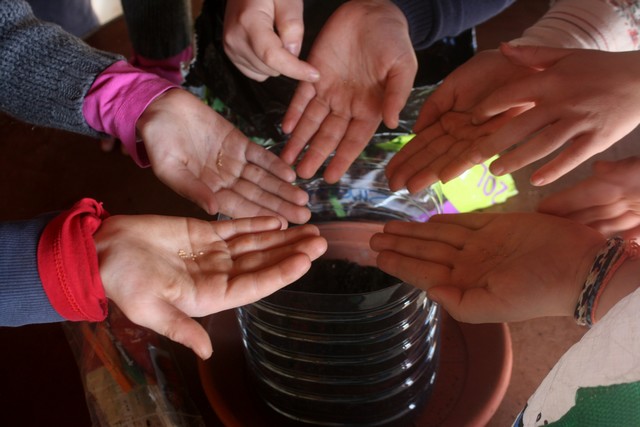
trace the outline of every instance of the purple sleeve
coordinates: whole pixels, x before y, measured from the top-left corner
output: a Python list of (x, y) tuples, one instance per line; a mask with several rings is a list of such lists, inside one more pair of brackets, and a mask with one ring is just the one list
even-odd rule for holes
[(445, 37), (457, 36), (462, 32), (479, 24), (496, 15), (514, 2), (514, 0), (392, 0), (403, 12), (408, 20), (412, 44), (416, 50), (424, 49), (439, 40)]

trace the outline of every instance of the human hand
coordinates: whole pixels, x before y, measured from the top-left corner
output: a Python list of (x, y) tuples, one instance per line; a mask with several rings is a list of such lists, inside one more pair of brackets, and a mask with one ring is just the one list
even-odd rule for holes
[(561, 152), (532, 174), (530, 180), (533, 185), (543, 185), (554, 181), (594, 155), (608, 148), (635, 128), (640, 121), (640, 62), (639, 52), (608, 52), (579, 49), (563, 49), (539, 47), (517, 47), (504, 44), (500, 50), (515, 64), (526, 66), (539, 72), (500, 87), (472, 110), (474, 123), (479, 123), (514, 106), (533, 105), (530, 109), (515, 118), (481, 143), (475, 144), (466, 156), (473, 163), (478, 163), (518, 143), (522, 143), (494, 162), (491, 167), (492, 174), (500, 175), (514, 171), (546, 156), (564, 146)]
[(315, 83), (301, 82), (297, 88), (282, 123), (283, 132), (292, 134), (280, 155), (288, 164), (294, 164), (308, 142), (309, 147), (295, 168), (301, 178), (310, 178), (335, 149), (335, 154), (324, 173), (324, 179), (330, 183), (336, 182), (344, 173), (365, 147), (383, 119), (388, 128), (397, 128), (400, 113), (410, 94), (417, 69), (417, 61), (410, 41), (407, 22), (402, 12), (388, 0), (352, 0), (339, 7), (324, 25), (314, 43), (307, 61), (319, 70), (322, 79)]
[(294, 223), (304, 223), (311, 217), (307, 206), (308, 194), (290, 183), (296, 179), (294, 171), (274, 154), (249, 140), (229, 122), (187, 91), (174, 88), (155, 99), (143, 113), (137, 123), (138, 134), (144, 142), (151, 165), (158, 178), (178, 193), (195, 202), (210, 214), (220, 212), (233, 218), (264, 215), (282, 217)]
[(297, 80), (313, 82), (319, 80), (319, 72), (311, 65), (298, 58), (302, 45), (304, 29), (302, 0), (234, 0), (226, 3), (223, 31), (223, 39), (224, 49), (229, 58), (244, 75), (257, 81), (263, 81), (270, 77), (282, 74)]
[(371, 247), (378, 252), (377, 263), (379, 269), (427, 291), (429, 297), (438, 302), (457, 320), (472, 323), (519, 321), (543, 316), (572, 315), (579, 295), (596, 253), (605, 242), (605, 238), (593, 229), (563, 218), (535, 213), (508, 213), (504, 214), (473, 213), (433, 216), (427, 223), (417, 223), (394, 221), (386, 224), (383, 233), (372, 236)]
[(150, 329), (190, 348), (201, 358), (206, 359), (212, 354), (212, 346), (206, 330), (192, 317), (200, 317), (253, 302), (298, 279), (310, 268), (311, 262), (326, 251), (326, 243), (315, 226), (307, 225), (280, 230), (280, 221), (272, 217), (263, 217), (226, 221), (205, 221), (189, 218), (138, 215), (134, 216), (113, 216), (106, 219), (94, 236), (99, 260), (100, 273), (106, 294), (132, 322)]
[(464, 155), (477, 140), (479, 145), (483, 138), (496, 131), (512, 116), (520, 112), (522, 107), (516, 108), (478, 126), (472, 122), (470, 110), (491, 93), (508, 82), (513, 81), (536, 72), (527, 67), (523, 67), (513, 64), (497, 50), (481, 51), (451, 73), (435, 91), (427, 99), (422, 107), (413, 129), (416, 136), (409, 142), (391, 159), (386, 168), (390, 188), (395, 191), (405, 187), (411, 192), (417, 192), (440, 180), (446, 182), (456, 177), (475, 165)]
[(640, 238), (640, 157), (631, 157), (626, 159), (615, 161), (598, 161), (593, 164), (593, 175), (569, 188), (549, 196), (540, 203), (538, 210), (542, 212), (565, 217), (574, 221), (580, 222), (593, 228), (607, 236), (621, 234), (625, 239)]

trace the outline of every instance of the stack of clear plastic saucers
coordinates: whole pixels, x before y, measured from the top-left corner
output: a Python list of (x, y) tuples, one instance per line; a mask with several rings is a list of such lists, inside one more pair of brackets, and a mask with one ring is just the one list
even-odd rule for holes
[[(262, 398), (272, 409), (289, 419), (305, 424), (329, 426), (399, 426), (410, 423), (413, 416), (429, 397), (437, 375), (440, 327), (439, 307), (427, 298), (425, 292), (399, 280), (381, 289), (354, 293), (327, 293), (322, 291), (323, 283), (319, 279), (318, 290), (304, 291), (285, 288), (260, 301), (237, 309), (250, 376)], [(377, 137), (337, 184), (328, 184), (319, 177), (297, 183), (309, 193), (313, 220), (330, 244), (325, 259), (341, 259), (363, 266), (375, 266), (375, 254), (369, 248), (369, 238), (389, 220), (424, 221), (441, 210), (441, 196), (436, 187), (415, 195), (389, 191), (384, 174), (384, 166), (392, 154), (381, 145), (384, 137)]]

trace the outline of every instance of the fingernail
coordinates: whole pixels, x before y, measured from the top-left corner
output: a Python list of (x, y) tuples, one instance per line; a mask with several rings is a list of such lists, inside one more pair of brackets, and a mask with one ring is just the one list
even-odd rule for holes
[(483, 160), (482, 156), (478, 150), (476, 149), (471, 149), (468, 154), (468, 158), (471, 163), (476, 164), (480, 164)]
[(285, 47), (290, 53), (296, 56), (300, 53), (300, 45), (296, 43), (290, 43), (292, 44), (287, 44)]
[(493, 175), (500, 176), (504, 174), (504, 167), (497, 165), (493, 165), (493, 163), (490, 167), (490, 171)]
[(531, 177), (530, 182), (533, 186), (541, 186), (543, 185), (545, 181), (543, 177), (537, 176), (536, 177), (535, 175)]
[(320, 78), (320, 73), (316, 70), (309, 73), (309, 80), (314, 81), (318, 81)]

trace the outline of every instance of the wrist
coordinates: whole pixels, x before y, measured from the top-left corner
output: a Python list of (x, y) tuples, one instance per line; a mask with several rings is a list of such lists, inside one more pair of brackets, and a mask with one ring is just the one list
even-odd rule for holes
[(630, 257), (625, 259), (618, 269), (613, 273), (609, 283), (603, 290), (600, 296), (597, 304), (594, 309), (594, 322), (602, 319), (608, 312), (612, 308), (621, 300), (635, 291), (640, 285), (640, 259), (631, 255)]
[(593, 261), (583, 286), (574, 311), (574, 317), (579, 325), (591, 326), (620, 300), (636, 289), (635, 278), (640, 270), (640, 265), (635, 261), (639, 254), (639, 248), (634, 240), (626, 241), (618, 236), (607, 240), (605, 245), (600, 249)]
[(40, 238), (37, 251), (38, 261), (38, 270), (44, 290), (53, 308), (65, 319), (76, 321), (101, 321), (107, 316), (107, 301), (101, 280), (96, 249), (93, 239), (93, 235), (101, 225), (102, 220), (108, 216), (101, 204), (92, 199), (82, 199), (70, 209), (60, 214), (47, 224)]
[(85, 98), (83, 105), (83, 113), (88, 124), (96, 130), (120, 139), (130, 155), (139, 166), (146, 167), (149, 163), (143, 144), (139, 143), (136, 134), (136, 122), (140, 116), (151, 102), (169, 89), (179, 87), (154, 74), (142, 71), (121, 60), (110, 66), (100, 74), (91, 87)]

